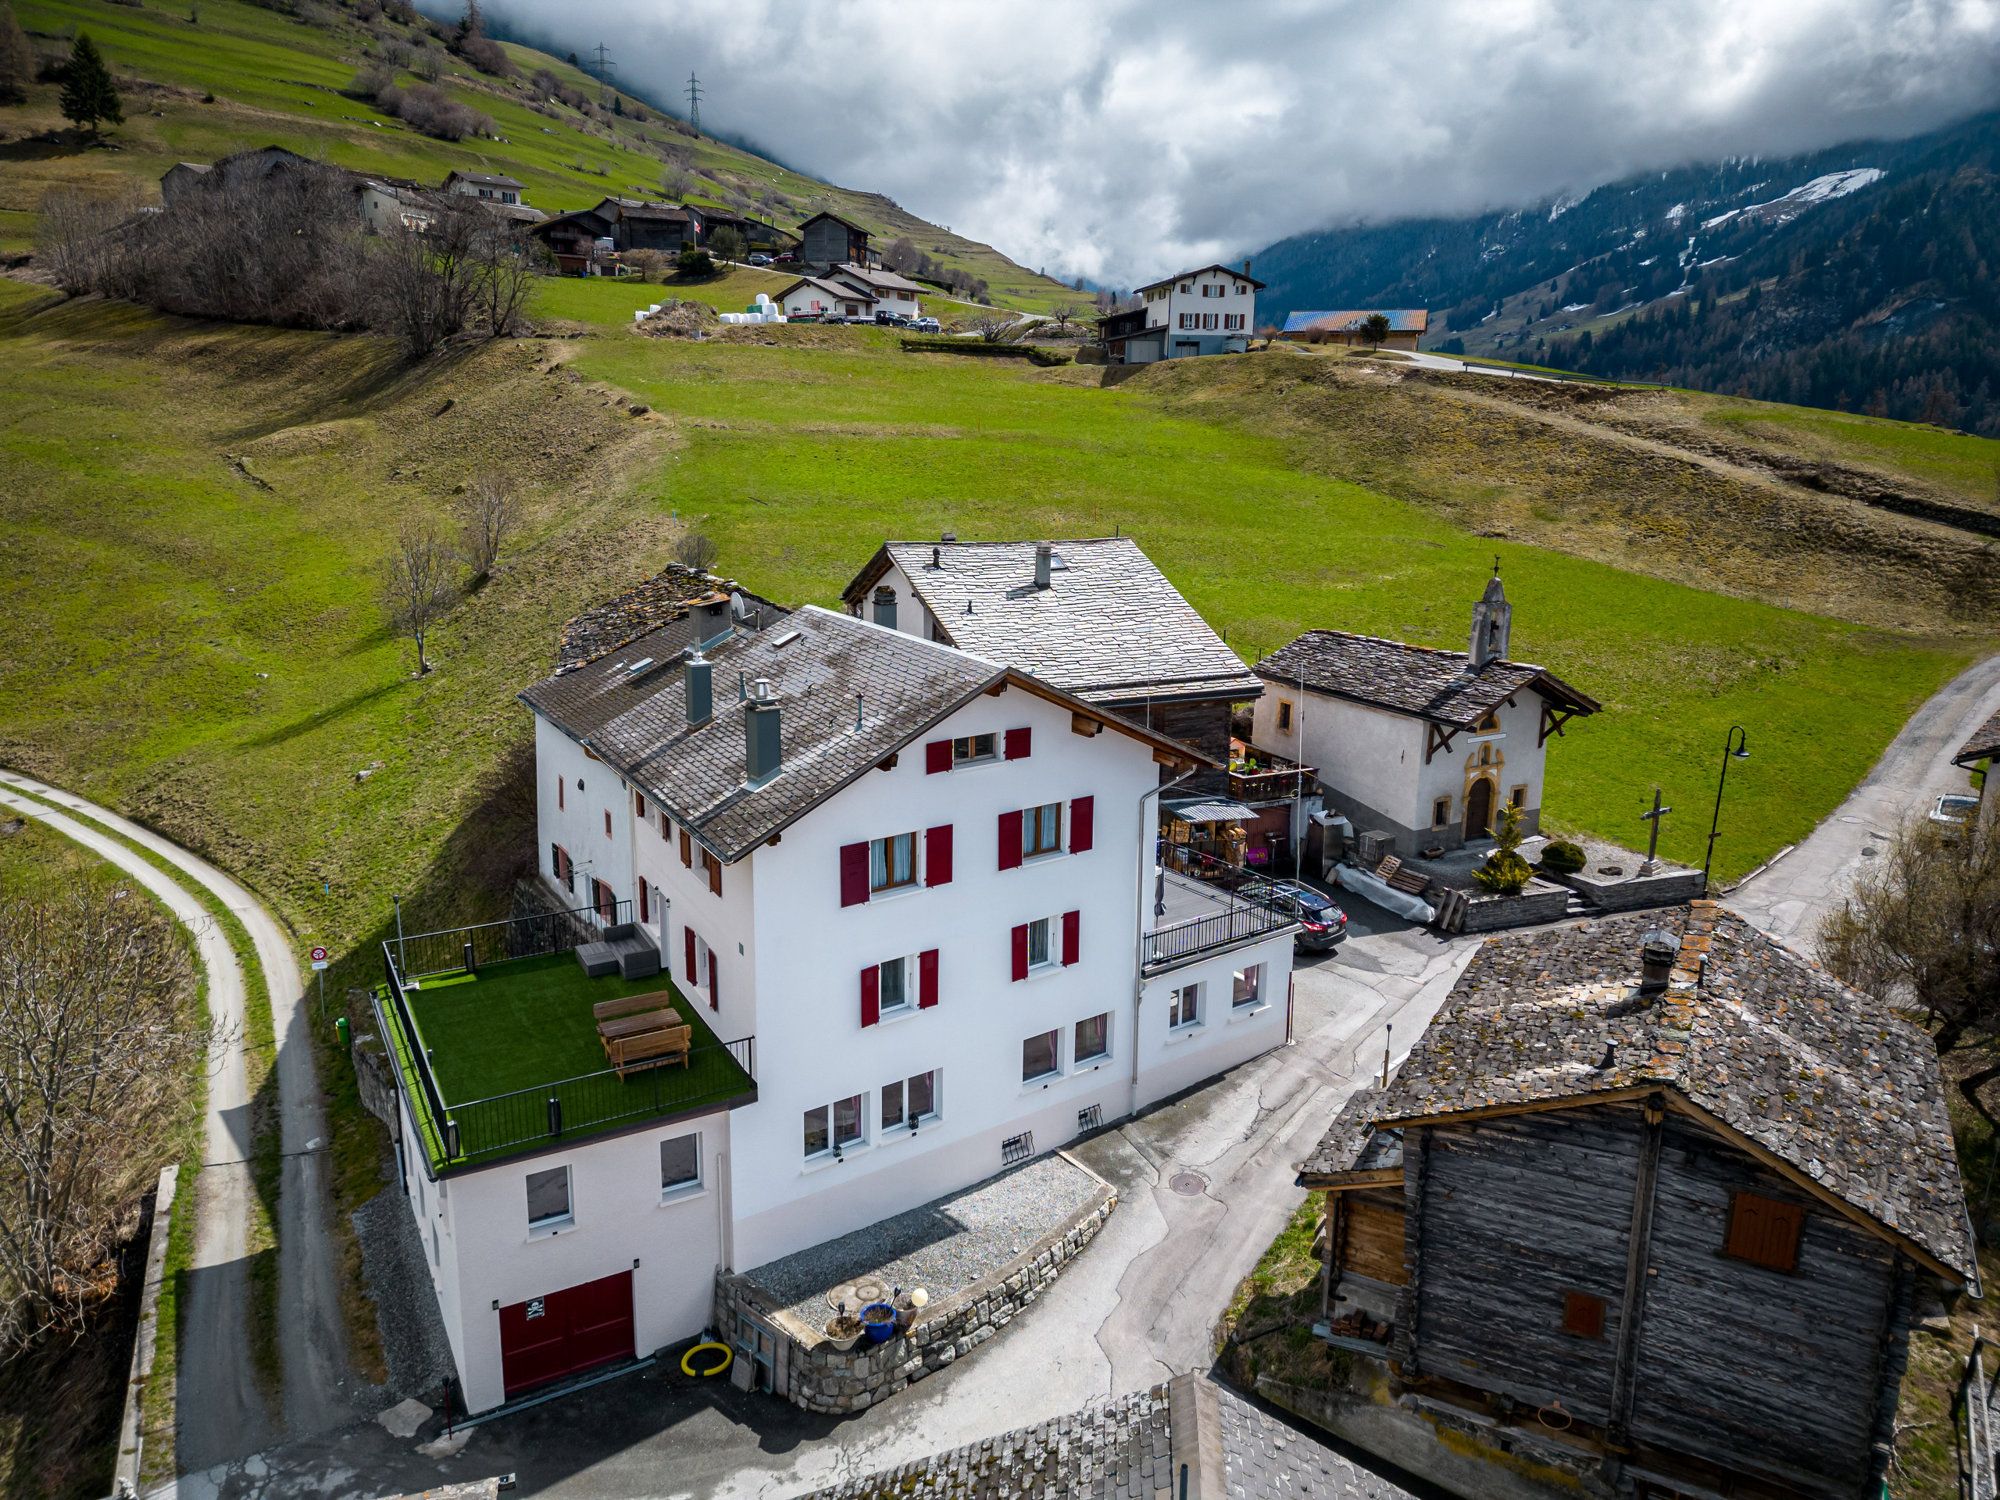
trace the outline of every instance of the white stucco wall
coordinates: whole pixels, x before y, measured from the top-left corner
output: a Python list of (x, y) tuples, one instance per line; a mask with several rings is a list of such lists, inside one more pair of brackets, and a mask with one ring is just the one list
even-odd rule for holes
[(839, 298), (817, 287), (803, 286), (783, 297), (782, 306), (786, 314), (816, 312), (844, 316), (872, 316), (878, 304), (874, 298), (856, 294)]
[[(1140, 1077), (1137, 1107), (1142, 1109), (1260, 1055), (1285, 1042), (1293, 956), (1293, 936), (1287, 933), (1179, 967), (1146, 980), (1140, 1011), (1138, 1046)], [(1202, 985), (1200, 1020), (1195, 1026), (1168, 1027), (1171, 991), (1190, 984)], [(1264, 971), (1260, 1000), (1238, 1010), (1231, 999), (1235, 972), (1261, 965)]]
[[(1076, 1110), (1097, 1102), (1114, 1118), (1129, 1107), (1130, 1030), (1141, 839), (1140, 798), (1158, 779), (1148, 746), (1113, 732), (1087, 739), (1071, 732), (1069, 710), (1016, 689), (961, 708), (923, 740), (1029, 726), (1030, 756), (927, 775), (921, 743), (903, 751), (894, 770), (870, 773), (756, 853), (759, 1101), (736, 1117), (739, 1268), (747, 1268), (910, 1207), (1000, 1170), (999, 1140), (1031, 1126), (1039, 1152), (1076, 1134)], [(954, 830), (953, 881), (841, 908), (838, 866), (842, 844), (948, 823)], [(999, 813), (1086, 795), (1094, 797), (1094, 847), (997, 870)], [(864, 1028), (860, 1019), (860, 972), (868, 964), (938, 948), (940, 1004)], [(1060, 1027), (1068, 1054), (1075, 1022), (1104, 1011), (1112, 1015), (1110, 1056), (1090, 1069), (1024, 1087), (1020, 1044), (1030, 1035)], [(864, 1093), (872, 1143), (836, 1164), (802, 1160), (802, 1112), (854, 1093)], [(1016, 982), (1011, 979), (1011, 931), (1015, 924), (1080, 911), (1080, 962)], [(882, 1084), (938, 1069), (940, 1120), (884, 1141), (874, 1127)]]
[[(608, 1139), (598, 1139), (422, 1186), (441, 1206), (444, 1269), (435, 1275), (468, 1410), (483, 1410), (504, 1400), (498, 1304), (503, 1307), (631, 1270), (633, 1279), (635, 1353), (643, 1355), (701, 1332), (711, 1312), (714, 1269), (727, 1255), (726, 1219), (730, 1116), (721, 1112)], [(573, 1224), (554, 1233), (528, 1229), (526, 1176), (559, 1165), (569, 1166)], [(695, 1133), (701, 1135), (702, 1187), (663, 1199), (660, 1189), (660, 1150), (663, 1140)]]
[[(1547, 747), (1537, 745), (1542, 699), (1530, 690), (1517, 693), (1513, 706), (1501, 705), (1498, 734), (1462, 732), (1426, 764), (1423, 753), (1427, 729), (1422, 721), (1274, 682), (1254, 707), (1252, 739), (1256, 746), (1316, 767), (1337, 812), (1350, 812), (1349, 798), (1418, 830), (1431, 827), (1434, 800), (1451, 798), (1450, 826), (1463, 829), (1470, 775), (1484, 749), (1492, 763), (1479, 771), (1495, 780), (1495, 810), (1505, 805), (1516, 786), (1525, 787), (1525, 808), (1535, 813), (1541, 808)], [(1293, 727), (1289, 733), (1278, 730), (1279, 704), (1293, 703)]]
[(883, 588), (895, 595), (896, 609), (894, 628), (903, 633), (934, 641), (940, 639), (935, 618), (917, 595), (908, 577), (899, 564), (891, 562), (883, 576), (867, 590), (862, 602), (860, 617), (872, 623), (880, 623), (877, 619), (876, 593)]
[[(634, 900), (633, 913), (636, 918), (636, 892), (631, 864), (632, 822), (631, 792), (621, 777), (539, 715), (535, 715), (538, 832), (537, 867), (560, 891), (562, 887), (553, 864), (552, 843), (562, 843), (575, 865), (574, 906), (589, 905), (592, 876), (607, 881), (621, 900)], [(605, 835), (605, 812), (611, 813), (611, 834)], [(559, 800), (555, 784), (559, 779), (565, 783)]]
[[(661, 811), (649, 802), (647, 820), (634, 829), (635, 871), (667, 899), (665, 911), (654, 905), (648, 926), (661, 942), (662, 962), (677, 986), (696, 1004), (720, 1041), (731, 1041), (757, 1032), (754, 859), (745, 859), (723, 869), (721, 895), (711, 893), (699, 843), (691, 841), (692, 864), (685, 867), (680, 862), (678, 824), (671, 838), (661, 836)], [(712, 953), (718, 979), (716, 1004), (712, 1005), (706, 964), (691, 984), (687, 971), (684, 932), (689, 926)]]
[[(1148, 325), (1164, 322), (1169, 334), (1169, 351), (1173, 334), (1191, 337), (1201, 332), (1213, 337), (1245, 338), (1255, 330), (1255, 291), (1244, 280), (1209, 269), (1198, 276), (1175, 278), (1166, 298), (1149, 304)], [(1198, 323), (1191, 330), (1180, 327), (1182, 314), (1195, 315)], [(1214, 328), (1200, 327), (1199, 316), (1217, 315)], [(1233, 329), (1225, 326), (1225, 316), (1239, 316), (1244, 320)], [(1204, 287), (1221, 289), (1220, 295), (1203, 293)]]

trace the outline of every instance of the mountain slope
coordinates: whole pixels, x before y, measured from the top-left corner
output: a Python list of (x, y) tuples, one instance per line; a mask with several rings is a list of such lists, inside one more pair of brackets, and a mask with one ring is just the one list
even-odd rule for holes
[[(27, 106), (0, 111), (0, 254), (27, 250), (42, 193), (55, 186), (134, 187), (156, 196), (158, 175), (177, 160), (206, 161), (244, 147), (273, 143), (354, 168), (435, 183), (453, 169), (507, 172), (526, 184), (526, 200), (547, 212), (585, 206), (608, 194), (661, 196), (663, 175), (683, 174), (685, 201), (755, 214), (788, 227), (821, 210), (836, 212), (889, 239), (904, 233), (937, 260), (987, 282), (994, 301), (1033, 309), (1077, 294), (1014, 263), (995, 249), (926, 223), (881, 196), (824, 183), (707, 136), (629, 95), (606, 89), (577, 66), (526, 46), (504, 45), (520, 76), (504, 80), (483, 75), (442, 50), (443, 29), (419, 17), (405, 24), (374, 0), (199, 1), (198, 5), (121, 4), (106, 0), (16, 0), (14, 9), (40, 55), (59, 58), (78, 30), (88, 31), (104, 51), (125, 95), (127, 122), (93, 148), (62, 126), (53, 82), (36, 85)], [(450, 142), (422, 135), (348, 92), (359, 69), (390, 55), (427, 54), (441, 70), (438, 87), (493, 121), (495, 137)], [(561, 96), (542, 95), (529, 82), (544, 70), (562, 88)], [(405, 87), (417, 80), (406, 68), (397, 79)]]
[(1501, 353), (1632, 378), (1678, 381), (1715, 389), (2000, 431), (1992, 390), (1980, 391), (1994, 365), (1994, 290), (1988, 273), (2000, 233), (1990, 194), (2000, 143), (2000, 116), (1986, 115), (1910, 141), (1859, 143), (1776, 161), (1737, 160), (1651, 174), (1528, 208), (1459, 220), (1418, 220), (1293, 237), (1255, 257), (1273, 315), (1313, 306), (1421, 305), (1433, 310), (1431, 344), (1477, 353)]

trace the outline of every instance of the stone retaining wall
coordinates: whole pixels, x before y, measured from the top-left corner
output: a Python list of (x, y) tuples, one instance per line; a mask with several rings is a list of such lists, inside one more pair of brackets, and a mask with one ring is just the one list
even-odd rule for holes
[(1480, 933), (1561, 920), (1568, 908), (1569, 889), (1540, 879), (1532, 879), (1518, 895), (1478, 894), (1469, 897), (1461, 932)]
[(845, 1347), (787, 1312), (771, 1308), (761, 1291), (742, 1274), (717, 1274), (714, 1325), (723, 1339), (732, 1343), (739, 1313), (745, 1313), (776, 1334), (775, 1389), (796, 1405), (818, 1413), (843, 1414), (860, 1411), (944, 1367), (983, 1344), (1037, 1298), (1097, 1234), (1117, 1204), (1116, 1190), (1103, 1182), (1070, 1223), (1049, 1233), (1001, 1268), (967, 1288), (926, 1307), (910, 1330), (876, 1346), (862, 1338)]
[(1676, 905), (1699, 898), (1702, 892), (1702, 877), (1699, 871), (1670, 866), (1651, 876), (1623, 878), (1596, 878), (1587, 872), (1564, 876), (1551, 876), (1576, 891), (1601, 912), (1610, 913)]

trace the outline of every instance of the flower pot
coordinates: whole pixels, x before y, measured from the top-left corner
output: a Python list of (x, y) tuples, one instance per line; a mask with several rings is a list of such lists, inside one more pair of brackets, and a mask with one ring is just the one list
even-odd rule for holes
[(895, 1333), (896, 1311), (889, 1303), (873, 1303), (864, 1308), (861, 1315), (862, 1328), (868, 1340), (875, 1345), (885, 1343)]

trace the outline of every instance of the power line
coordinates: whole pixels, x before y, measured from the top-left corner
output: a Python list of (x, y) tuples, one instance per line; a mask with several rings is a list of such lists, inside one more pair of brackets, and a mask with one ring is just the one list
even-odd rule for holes
[(695, 73), (691, 70), (686, 88), (689, 104), (689, 117), (691, 126), (698, 136), (701, 132), (699, 107), (701, 96), (701, 89)]

